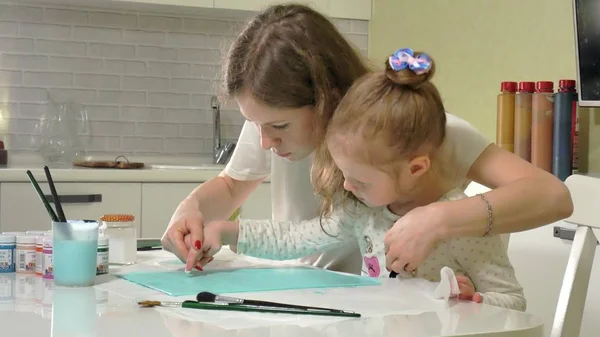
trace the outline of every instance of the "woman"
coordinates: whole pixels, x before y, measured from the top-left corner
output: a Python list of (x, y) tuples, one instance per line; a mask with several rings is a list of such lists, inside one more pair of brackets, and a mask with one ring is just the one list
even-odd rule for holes
[[(197, 261), (201, 248), (204, 223), (228, 218), (268, 175), (271, 180), (273, 220), (300, 220), (318, 217), (318, 203), (309, 180), (313, 149), (321, 143), (328, 122), (335, 108), (354, 80), (367, 72), (368, 68), (331, 22), (311, 8), (299, 5), (277, 5), (268, 8), (251, 20), (234, 42), (227, 57), (224, 82), (227, 95), (236, 100), (246, 120), (232, 158), (220, 176), (200, 185), (177, 208), (162, 239), (164, 249), (173, 253), (186, 264), (186, 272), (195, 267), (201, 270), (201, 264)], [(387, 259), (405, 265), (406, 271), (412, 271), (427, 257), (439, 240), (456, 237), (508, 233), (530, 229), (570, 216), (573, 207), (568, 189), (555, 177), (489, 142), (468, 123), (453, 115), (449, 115), (441, 153), (447, 160), (456, 187), (465, 188), (472, 180), (493, 189), (482, 198), (473, 198), (434, 204), (414, 209), (398, 220), (388, 234)], [(316, 256), (307, 257), (304, 262), (328, 269), (359, 273), (362, 264), (358, 248), (355, 244)]]

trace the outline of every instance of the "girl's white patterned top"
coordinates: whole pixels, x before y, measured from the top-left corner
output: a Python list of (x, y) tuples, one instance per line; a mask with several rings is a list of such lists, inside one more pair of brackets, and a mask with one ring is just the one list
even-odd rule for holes
[[(297, 221), (286, 221), (239, 219), (238, 253), (256, 257), (277, 260), (289, 260), (299, 258), (338, 247), (352, 240), (358, 240), (363, 259), (362, 274), (374, 277), (389, 277), (386, 267), (384, 244), (384, 236), (400, 217), (385, 207), (370, 208), (360, 203), (350, 202), (343, 207), (338, 207), (328, 218)], [(396, 277), (403, 278), (419, 277), (434, 282), (440, 282), (440, 269), (445, 266), (452, 268), (456, 275), (465, 275), (471, 279), (477, 292), (481, 293), (485, 303), (517, 310), (525, 310), (526, 304), (522, 288), (516, 279), (515, 274), (500, 236), (493, 235), (486, 237), (464, 237), (439, 242), (434, 250), (424, 262), (420, 264), (414, 276), (408, 272), (401, 273)], [(467, 198), (461, 190), (454, 190), (445, 194), (439, 201), (447, 201)]]

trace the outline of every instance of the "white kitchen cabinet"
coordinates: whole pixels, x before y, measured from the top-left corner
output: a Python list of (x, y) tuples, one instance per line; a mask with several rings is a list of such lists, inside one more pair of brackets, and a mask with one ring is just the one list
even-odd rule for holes
[[(161, 238), (169, 223), (174, 212), (182, 200), (200, 184), (198, 183), (142, 183), (142, 236), (146, 238)], [(270, 187), (270, 183), (263, 183), (251, 194), (245, 203), (241, 206), (241, 216), (246, 218), (261, 219), (266, 219), (271, 218), (271, 210)]]
[[(283, 1), (271, 0), (257, 0), (253, 1), (241, 0), (214, 0), (214, 7), (222, 9), (242, 10), (249, 11), (260, 11), (271, 5), (281, 4)], [(299, 0), (293, 2), (296, 3), (308, 5), (317, 10), (325, 14), (327, 14), (329, 8), (329, 4), (330, 0)]]
[(362, 20), (371, 20), (372, 10), (372, 0), (330, 0), (329, 3), (329, 8), (327, 14), (332, 17), (337, 18), (357, 19)]
[[(277, 4), (286, 3), (286, 1), (274, 0), (33, 0), (30, 2), (43, 4), (62, 5), (89, 6), (99, 8), (104, 8), (114, 10), (128, 10), (180, 14), (210, 16), (213, 12), (218, 15), (223, 15), (223, 10), (245, 11), (254, 12), (262, 10), (270, 5)], [(293, 2), (309, 5), (325, 15), (335, 18), (349, 19), (370, 20), (372, 11), (372, 0), (297, 0)]]
[(160, 238), (166, 229), (174, 212), (181, 201), (193, 191), (200, 183), (142, 183), (142, 236), (146, 238)]
[(119, 3), (135, 3), (157, 5), (173, 5), (177, 6), (198, 7), (202, 7), (211, 8), (215, 5), (213, 0), (109, 0), (110, 2)]
[[(294, 2), (308, 5), (320, 12), (331, 17), (340, 18), (355, 19), (370, 20), (372, 8), (371, 0), (299, 0)], [(221, 9), (243, 10), (250, 11), (259, 11), (271, 5), (285, 3), (281, 1), (275, 0), (214, 0), (214, 8)]]
[[(125, 213), (134, 215), (138, 233), (140, 232), (141, 200), (141, 183), (79, 183), (61, 182), (55, 184), (65, 215), (69, 219), (89, 219), (98, 220), (103, 214), (112, 213)], [(51, 228), (51, 219), (30, 182), (1, 182), (0, 187), (0, 231), (46, 230)], [(40, 187), (46, 196), (51, 194), (47, 183), (40, 183)], [(55, 209), (54, 203), (50, 204)]]

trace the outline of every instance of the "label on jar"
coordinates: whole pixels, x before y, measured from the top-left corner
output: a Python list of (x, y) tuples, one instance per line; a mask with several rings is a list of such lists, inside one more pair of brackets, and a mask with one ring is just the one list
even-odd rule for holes
[(0, 246), (0, 272), (14, 272), (14, 266), (13, 247), (7, 246)]
[(52, 250), (48, 248), (44, 248), (43, 261), (43, 275), (42, 277), (46, 279), (53, 279), (53, 257)]
[(34, 273), (35, 271), (36, 253), (34, 249), (17, 249), (17, 253), (16, 272), (21, 273)]
[(43, 253), (41, 247), (40, 248), (36, 248), (35, 257), (36, 255), (35, 264), (35, 271), (36, 275), (42, 275), (43, 273)]
[(100, 247), (98, 248), (97, 257), (97, 275), (107, 274), (108, 273), (109, 263), (109, 248), (107, 247)]

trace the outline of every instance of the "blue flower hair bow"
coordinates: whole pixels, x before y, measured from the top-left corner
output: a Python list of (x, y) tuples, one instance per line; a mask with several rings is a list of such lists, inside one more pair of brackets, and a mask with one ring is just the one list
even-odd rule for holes
[(426, 54), (422, 53), (418, 56), (414, 58), (414, 53), (412, 49), (408, 48), (404, 48), (402, 49), (398, 49), (394, 54), (389, 57), (389, 62), (390, 66), (393, 70), (398, 71), (408, 68), (418, 75), (426, 73), (431, 69), (431, 61), (430, 57)]

